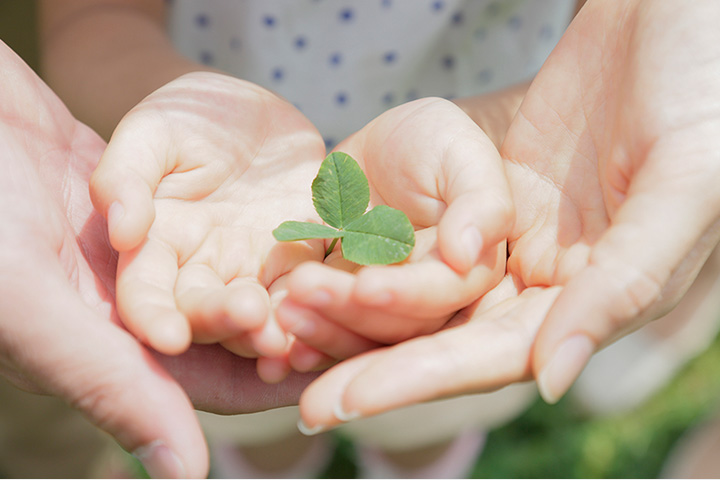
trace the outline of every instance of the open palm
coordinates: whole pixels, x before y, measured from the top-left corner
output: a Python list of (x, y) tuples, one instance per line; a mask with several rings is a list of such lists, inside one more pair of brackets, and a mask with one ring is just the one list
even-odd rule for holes
[(333, 410), (368, 415), (415, 402), (456, 394), (496, 389), (510, 383), (536, 378), (545, 398), (552, 402), (564, 393), (597, 348), (668, 311), (681, 298), (718, 241), (720, 212), (720, 159), (720, 90), (716, 79), (720, 69), (720, 35), (712, 20), (720, 15), (716, 1), (698, 2), (689, 5), (660, 1), (610, 2), (588, 1), (534, 81), (501, 147), (516, 204), (517, 220), (509, 241), (508, 277), (495, 291), (451, 321), (453, 328), (383, 350), (368, 353), (340, 364), (309, 387), (300, 402), (308, 426), (337, 424)]
[(111, 242), (120, 253), (117, 289), (118, 309), (129, 330), (160, 352), (174, 355), (187, 349), (191, 341), (206, 343), (223, 342), (230, 350), (246, 355), (277, 355), (285, 348), (285, 335), (271, 320), (271, 292), (281, 289), (274, 283), (298, 262), (323, 257), (323, 242), (277, 245), (270, 232), (284, 220), (318, 220), (311, 203), (310, 185), (324, 154), (324, 143), (312, 124), (290, 104), (260, 87), (221, 74), (197, 73), (181, 77), (153, 93), (134, 108), (118, 126), (92, 180), (93, 201), (98, 209), (108, 215)]

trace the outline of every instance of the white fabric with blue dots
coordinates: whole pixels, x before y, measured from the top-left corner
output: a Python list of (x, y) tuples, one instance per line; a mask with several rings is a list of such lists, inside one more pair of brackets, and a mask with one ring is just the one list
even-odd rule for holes
[(426, 96), (457, 97), (480, 94), (526, 80), (536, 73), (566, 28), (574, 9), (575, 0), (174, 0), (169, 3), (171, 10), (169, 29), (174, 43), (184, 55), (275, 91), (296, 105), (319, 129), (329, 148), (387, 109), (413, 99)]

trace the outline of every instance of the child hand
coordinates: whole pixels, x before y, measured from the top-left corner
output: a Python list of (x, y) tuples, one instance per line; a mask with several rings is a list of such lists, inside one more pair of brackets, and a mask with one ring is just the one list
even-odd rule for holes
[(157, 90), (128, 113), (118, 126), (92, 179), (91, 192), (94, 205), (108, 220), (111, 244), (120, 252), (117, 280), (117, 300), (119, 312), (129, 331), (161, 353), (177, 354), (186, 350), (191, 342), (220, 343), (243, 356), (278, 355), (286, 346), (285, 334), (272, 320), (272, 300), (281, 291), (279, 279), (295, 265), (306, 260), (323, 258), (324, 244), (310, 242), (278, 245), (270, 233), (283, 219), (318, 220), (311, 203), (310, 184), (325, 153), (324, 143), (313, 125), (290, 104), (258, 86), (220, 74), (198, 73), (185, 75)]
[(292, 347), (290, 362), (295, 369), (306, 370), (327, 359), (316, 351), (334, 358), (345, 358), (379, 344), (390, 344), (439, 330), (455, 312), (474, 301), (500, 281), (505, 271), (506, 237), (513, 225), (513, 212), (509, 189), (498, 152), (481, 130), (455, 104), (439, 99), (423, 99), (387, 111), (336, 148), (353, 156), (365, 171), (370, 185), (372, 205), (385, 204), (405, 212), (416, 229), (417, 244), (408, 261), (397, 265), (357, 267), (339, 258), (337, 251), (328, 257), (325, 265), (313, 262), (299, 266), (288, 277), (288, 296), (279, 306), (277, 316), (279, 323), (305, 345)]

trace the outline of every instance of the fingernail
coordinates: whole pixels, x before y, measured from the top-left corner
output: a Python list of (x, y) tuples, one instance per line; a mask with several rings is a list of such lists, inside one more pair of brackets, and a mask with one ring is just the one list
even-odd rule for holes
[(323, 432), (327, 430), (326, 426), (321, 425), (317, 425), (314, 427), (308, 427), (301, 418), (297, 424), (298, 430), (304, 435), (309, 436), (313, 436)]
[(482, 236), (476, 226), (467, 226), (461, 235), (461, 241), (467, 253), (467, 256), (469, 263), (470, 268), (475, 265), (479, 257), (483, 247), (483, 241)]
[(564, 395), (580, 374), (590, 359), (595, 350), (595, 344), (587, 335), (579, 334), (566, 339), (558, 348), (550, 360), (543, 368), (537, 378), (538, 389), (543, 399), (550, 404), (556, 403)]
[(345, 422), (349, 422), (358, 419), (362, 416), (359, 411), (346, 412), (343, 407), (341, 403), (337, 403), (333, 409), (333, 413), (338, 420)]
[(124, 207), (117, 201), (111, 204), (108, 210), (107, 215), (108, 229), (110, 233), (114, 232), (116, 228), (117, 228), (125, 213)]
[(161, 440), (156, 440), (144, 446), (140, 447), (133, 452), (133, 456), (139, 460), (143, 465), (146, 471), (151, 478), (186, 478), (186, 472), (184, 466), (177, 455)]

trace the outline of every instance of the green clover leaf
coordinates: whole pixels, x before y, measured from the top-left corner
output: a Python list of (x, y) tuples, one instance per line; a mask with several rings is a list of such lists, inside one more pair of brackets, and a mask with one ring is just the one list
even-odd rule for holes
[(368, 181), (362, 170), (355, 160), (345, 153), (333, 152), (323, 162), (317, 175), (312, 184), (313, 203), (318, 215), (329, 225), (323, 225), (306, 222), (288, 221), (284, 222), (272, 232), (277, 241), (292, 241), (323, 238), (334, 238), (326, 254), (331, 252), (338, 239), (342, 239), (341, 247), (343, 258), (362, 265), (395, 263), (406, 260), (415, 244), (414, 228), (408, 218), (403, 212), (384, 205), (378, 206), (366, 212), (370, 197)]

